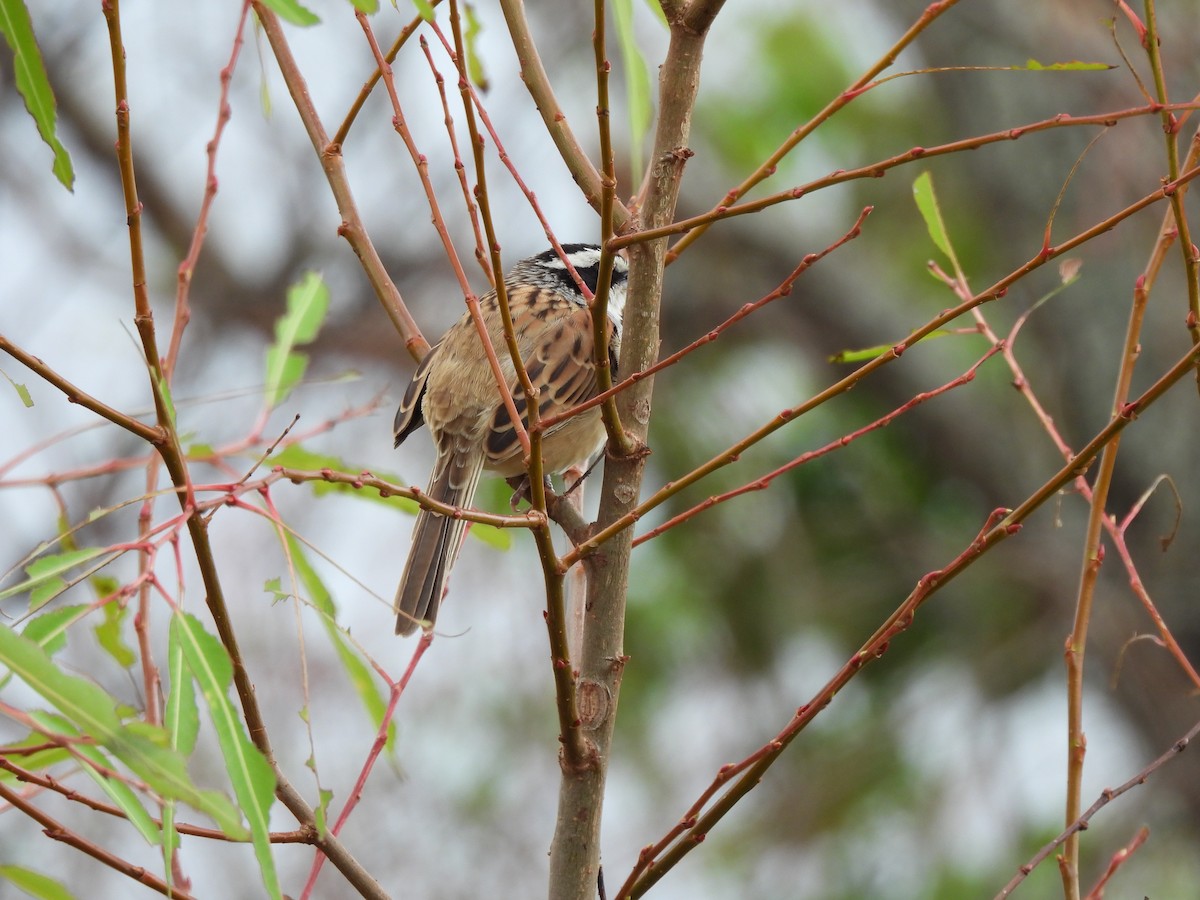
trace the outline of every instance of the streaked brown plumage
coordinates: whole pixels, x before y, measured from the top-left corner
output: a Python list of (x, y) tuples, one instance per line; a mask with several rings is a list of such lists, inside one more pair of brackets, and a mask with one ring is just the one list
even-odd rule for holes
[[(525, 473), (522, 450), (474, 324), (468, 313), (452, 326), (419, 365), (400, 405), (394, 427), (396, 446), (423, 423), (428, 424), (438, 452), (427, 491), (429, 497), (454, 508), (470, 506), (483, 468), (510, 478)], [(538, 397), (541, 418), (559, 414), (597, 394), (591, 314), (575, 281), (555, 252), (551, 250), (519, 262), (504, 279), (519, 350)], [(467, 522), (421, 509), (416, 521), (409, 556), (396, 597), (397, 633), (404, 635), (434, 624), (449, 572), (456, 558)], [(542, 450), (545, 473), (558, 473), (587, 461), (602, 447), (606, 435), (597, 407), (550, 427), (543, 435)], [(480, 310), (519, 414), (525, 419), (526, 402), (505, 343), (502, 323), (495, 291), (480, 298)], [(619, 339), (627, 269), (624, 259), (616, 258), (609, 297), (609, 346), (614, 367)], [(594, 291), (598, 275), (599, 247), (570, 243), (562, 248), (581, 279)]]

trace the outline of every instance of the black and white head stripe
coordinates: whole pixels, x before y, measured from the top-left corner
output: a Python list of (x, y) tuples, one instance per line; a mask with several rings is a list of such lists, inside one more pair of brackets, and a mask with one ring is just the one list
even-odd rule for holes
[[(556, 290), (568, 297), (579, 296), (580, 292), (574, 277), (555, 249), (551, 248), (516, 265), (506, 280), (514, 283), (529, 282)], [(581, 280), (594, 295), (597, 288), (601, 247), (592, 244), (570, 243), (561, 245), (563, 253)], [(624, 304), (628, 270), (627, 260), (617, 255), (613, 260), (608, 306), (610, 318), (619, 324)]]

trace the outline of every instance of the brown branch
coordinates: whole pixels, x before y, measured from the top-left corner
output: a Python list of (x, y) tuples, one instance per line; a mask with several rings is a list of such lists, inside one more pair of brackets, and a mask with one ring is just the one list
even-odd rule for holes
[(62, 392), (70, 403), (79, 405), (154, 445), (158, 445), (166, 440), (165, 431), (160, 427), (148, 425), (107, 405), (88, 394), (61, 376), (39, 358), (28, 353), (0, 334), (0, 349), (5, 352)]
[[(1200, 346), (1190, 350), (1134, 402), (1126, 405), (1076, 456), (1014, 510), (995, 510), (975, 540), (946, 566), (922, 576), (910, 594), (864, 644), (765, 747), (761, 755), (702, 815), (686, 817), (685, 828), (676, 830), (677, 838), (660, 859), (642, 856), (617, 899), (640, 897), (704, 839), (710, 831), (761, 779), (786, 748), (861, 670), (886, 654), (893, 641), (910, 627), (918, 608), (991, 549), (1020, 530), (1023, 522), (1092, 464), (1106, 446), (1136, 417), (1188, 374), (1200, 358)], [(728, 775), (718, 773), (721, 782), (728, 780)], [(706, 796), (713, 796), (717, 790), (710, 788)]]
[(547, 428), (597, 405), (627, 389), (632, 385), (671, 366), (701, 347), (716, 340), (736, 323), (778, 299), (790, 295), (794, 283), (805, 271), (837, 249), (860, 235), (862, 225), (874, 208), (869, 206), (862, 211), (853, 226), (839, 238), (822, 250), (805, 255), (800, 264), (773, 290), (759, 299), (744, 305), (725, 320), (696, 339), (686, 346), (644, 370), (636, 372), (609, 389), (565, 412), (542, 420), (542, 427)]
[[(364, 84), (335, 135), (332, 142), (339, 147), (343, 145), (358, 114), (381, 77), (383, 71), (378, 65)], [(403, 28), (384, 57), (385, 61), (389, 64), (393, 62), (404, 45), (425, 20), (418, 14)], [(434, 8), (438, 6), (441, 0), (431, 0), (430, 7)]]
[(69, 845), (133, 880), (159, 893), (177, 900), (192, 900), (191, 896), (175, 886), (171, 886), (142, 867), (134, 865), (70, 830), (26, 800), (19, 794), (0, 782), (0, 798), (36, 821), (42, 826), (47, 837)]
[[(589, 204), (599, 212), (604, 189), (601, 176), (575, 136), (556, 98), (532, 36), (522, 0), (499, 0), (520, 66), (520, 76), (530, 93), (560, 156)], [(617, 231), (623, 230), (630, 220), (630, 212), (622, 203), (613, 202), (613, 224)]]
[[(754, 213), (778, 204), (798, 199), (821, 189), (859, 179), (883, 177), (891, 169), (912, 162), (979, 148), (1000, 142), (1017, 140), (1026, 135), (1063, 127), (1090, 126), (1109, 127), (1124, 119), (1157, 114), (1163, 109), (1157, 103), (1128, 109), (1082, 116), (1066, 114), (992, 133), (928, 147), (915, 147), (896, 155), (852, 169), (838, 170), (822, 177), (758, 199), (731, 206), (718, 206), (705, 213), (671, 222), (658, 227), (632, 231), (614, 238), (612, 242), (613, 249), (620, 249), (639, 242), (691, 231), (723, 219)], [(1197, 101), (1171, 104), (1167, 108), (1173, 111), (1195, 109), (1199, 105)], [(668, 262), (675, 260), (681, 239), (668, 255)]]
[(1054, 839), (1041, 848), (997, 894), (994, 900), (1005, 900), (1033, 870), (1071, 836), (1086, 829), (1094, 815), (1113, 800), (1132, 789), (1145, 783), (1155, 772), (1184, 751), (1200, 732), (1200, 722), (1197, 723), (1167, 750), (1130, 779), (1115, 789), (1105, 789), (1091, 806)]
[[(7, 756), (15, 752), (27, 753), (32, 750), (61, 746), (52, 742), (39, 748), (0, 748), (0, 767), (11, 773), (20, 781), (60, 794), (66, 799), (80, 804), (100, 813), (128, 821), (128, 817), (123, 810), (90, 797), (67, 786), (52, 776), (23, 769), (10, 761)], [(239, 839), (228, 836), (222, 830), (183, 823), (175, 823), (176, 830), (183, 834), (219, 841), (249, 843), (249, 836)], [(311, 843), (314, 833), (310, 828), (285, 832), (271, 832), (270, 837), (271, 843)], [(151, 817), (152, 821), (161, 828), (163, 820)]]
[(745, 484), (718, 495), (712, 496), (635, 538), (632, 545), (636, 547), (722, 503), (749, 493), (767, 489), (773, 481), (800, 466), (845, 447), (865, 435), (891, 424), (894, 420), (927, 401), (973, 381), (978, 370), (985, 362), (1001, 350), (1001, 345), (995, 344), (963, 374), (936, 388), (916, 395), (899, 407), (872, 422), (821, 447), (804, 453), (785, 464)]
[(314, 105), (305, 80), (293, 56), (277, 17), (257, 0), (253, 0), (255, 10), (302, 122), (317, 154), (342, 219), (338, 232), (349, 244), (359, 259), (364, 271), (382, 306), (414, 359), (419, 360), (428, 352), (429, 346), (404, 303), (398, 290), (388, 274), (364, 226), (350, 187), (340, 144), (330, 142)]
[[(938, 17), (955, 5), (960, 0), (941, 0), (929, 4), (918, 19), (877, 61), (840, 95), (832, 100), (810, 120), (798, 128), (743, 182), (728, 192), (714, 210), (729, 207), (754, 187), (775, 172), (779, 162), (804, 139), (861, 93), (879, 73), (890, 67), (905, 48)], [(721, 3), (711, 2), (704, 3), (694, 2), (687, 5), (684, 15), (690, 17), (689, 24), (694, 25), (693, 19), (698, 22), (709, 22)], [(705, 222), (674, 246), (668, 256), (668, 263), (702, 235), (709, 225)]]
[(1200, 165), (1186, 170), (1177, 181), (1170, 182), (1120, 211), (1054, 247), (1042, 247), (1034, 257), (988, 288), (930, 320), (894, 345), (891, 352), (882, 354), (798, 406), (783, 411), (767, 423), (696, 469), (665, 485), (651, 496), (616, 519), (598, 528), (595, 534), (563, 557), (563, 565), (570, 565), (601, 547), (604, 543), (633, 525), (644, 515), (684, 488), (732, 462), (748, 448), (793, 420), (852, 388), (873, 372), (895, 361), (910, 347), (976, 307), (1004, 296), (1010, 286), (1049, 261), (1104, 233), (1142, 209), (1166, 197), (1200, 175)]
[[(599, 872), (601, 815), (608, 764), (625, 659), (623, 641), (632, 534), (619, 534), (599, 555), (586, 560), (587, 588), (579, 669), (579, 690), (589, 698), (581, 725), (593, 750), (583, 768), (563, 767), (550, 865), (551, 896), (587, 900), (594, 896)], [(666, 224), (674, 218), (684, 166), (690, 154), (687, 145), (699, 82), (702, 52), (707, 34), (706, 24), (722, 5), (718, 2), (688, 4), (702, 15), (696, 22), (684, 17), (670, 24), (670, 44), (660, 70), (659, 118), (651, 157), (650, 180), (641, 212), (648, 227)], [(621, 371), (642, 371), (653, 365), (658, 354), (665, 239), (629, 248), (630, 269), (620, 363)], [(634, 452), (620, 455), (609, 445), (597, 523), (601, 528), (624, 517), (635, 506), (647, 459), (642, 449), (651, 419), (653, 377), (632, 385), (616, 399), (619, 418), (632, 440)], [(621, 209), (616, 209), (614, 228), (622, 228)], [(508, 0), (505, 13), (516, 4)]]

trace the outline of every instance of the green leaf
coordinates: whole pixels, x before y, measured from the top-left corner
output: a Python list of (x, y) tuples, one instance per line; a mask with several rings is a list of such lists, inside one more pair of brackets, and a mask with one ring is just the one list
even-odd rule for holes
[[(327, 821), (328, 811), (328, 807), (333, 797), (333, 790), (323, 789), (318, 790), (319, 802), (314, 808), (314, 823), (319, 837), (323, 839), (326, 835), (328, 825)], [(389, 728), (389, 749), (391, 744), (391, 731)]]
[(0, 878), (39, 900), (74, 900), (73, 896), (64, 885), (48, 876), (17, 865), (0, 865)]
[[(345, 639), (336, 619), (336, 606), (330, 593), (308, 560), (300, 543), (294, 536), (288, 534), (286, 539), (289, 553), (296, 571), (312, 605), (318, 612), (327, 634), (354, 688), (376, 728), (380, 726), (386, 714), (387, 700), (377, 684), (371, 668), (364, 662)], [(395, 723), (389, 723), (387, 741), (388, 752), (394, 750)]]
[(68, 719), (81, 732), (108, 749), (137, 776), (164, 797), (178, 799), (209, 815), (230, 838), (241, 839), (245, 833), (234, 809), (227, 799), (218, 793), (198, 789), (188, 776), (183, 757), (165, 746), (165, 732), (146, 723), (135, 722), (123, 727), (116, 712), (119, 702), (93, 682), (66, 673), (58, 668), (43, 648), (0, 623), (0, 661)]
[[(157, 846), (162, 839), (159, 828), (129, 785), (120, 780), (103, 774), (105, 770), (113, 769), (112, 763), (99, 748), (77, 741), (74, 746), (76, 756), (84, 770), (108, 796), (113, 803), (125, 813), (129, 821), (151, 846)], [(42, 711), (34, 711), (31, 715), (36, 723), (47, 731), (73, 738), (81, 736), (76, 728), (63, 717)]]
[(961, 269), (948, 236), (929, 172), (923, 172), (913, 182), (913, 195), (931, 238), (940, 251), (950, 260), (956, 276), (961, 276)]
[(169, 424), (172, 429), (176, 428), (177, 420), (175, 407), (169, 383), (164, 375), (158, 378), (157, 385), (168, 419)]
[(266, 6), (286, 21), (299, 26), (308, 26), (320, 23), (319, 17), (295, 0), (262, 0)]
[(190, 756), (195, 746), (199, 729), (199, 720), (192, 679), (186, 664), (182, 646), (176, 629), (170, 629), (168, 636), (168, 667), (169, 689), (164, 712), (164, 726), (170, 746), (186, 756)]
[(34, 121), (42, 138), (54, 154), (53, 173), (68, 190), (73, 190), (74, 173), (69, 155), (56, 134), (56, 104), (24, 0), (0, 0), (0, 27), (12, 52), (16, 86), (24, 101), (27, 110)]
[[(34, 404), (30, 392), (25, 384), (16, 382), (1, 369), (0, 374), (7, 380), (17, 393), (23, 404), (27, 408), (31, 408)], [(0, 0), (1, 4), (5, 0)]]
[(278, 576), (267, 580), (264, 584), (264, 591), (272, 594), (274, 598), (272, 602), (273, 604), (286, 599), (292, 596), (290, 592), (283, 590), (281, 586), (281, 580)]
[(137, 661), (137, 655), (122, 640), (122, 628), (129, 609), (114, 601), (103, 604), (104, 621), (95, 627), (94, 632), (101, 647), (123, 668), (129, 668)]
[(419, 16), (424, 20), (430, 22), (434, 21), (435, 15), (434, 9), (429, 0), (412, 0), (414, 6)]
[[(829, 357), (827, 362), (834, 363), (850, 363), (866, 361), (876, 358), (892, 351), (895, 344), (886, 344), (857, 350), (844, 350)], [(946, 330), (937, 330), (927, 335), (925, 340), (948, 336), (954, 333)]]
[(352, 5), (358, 10), (368, 15), (374, 14), (379, 8), (378, 0), (351, 0)]
[(624, 63), (627, 102), (630, 132), (630, 157), (634, 170), (634, 182), (640, 181), (644, 159), (644, 141), (651, 123), (652, 91), (648, 68), (635, 39), (633, 24), (632, 0), (614, 0), (613, 9), (619, 45)]
[(24, 637), (35, 642), (44, 648), (48, 654), (52, 655), (65, 648), (67, 640), (66, 629), (91, 611), (87, 605), (70, 605), (42, 614), (30, 620), (21, 632)]
[[(182, 646), (175, 629), (168, 629), (168, 678), (169, 688), (164, 711), (164, 726), (170, 746), (186, 756), (190, 756), (194, 749), (199, 729), (199, 719), (192, 678), (185, 661)], [(167, 801), (162, 808), (162, 845), (164, 869), (169, 878), (173, 872), (172, 859), (181, 842), (175, 822), (176, 804), (172, 801)]]
[(297, 346), (309, 343), (315, 338), (328, 310), (329, 304), (329, 292), (320, 276), (310, 271), (303, 279), (287, 291), (287, 312), (276, 321), (275, 332), (276, 340), (266, 355), (266, 401), (269, 408), (278, 407), (302, 378), (307, 365), (307, 357), (293, 349)]
[[(466, 50), (467, 73), (470, 80), (482, 91), (487, 91), (489, 87), (489, 81), (481, 61), (481, 56), (479, 52), (479, 38), (482, 32), (482, 24), (476, 12), (473, 4), (468, 2), (464, 4), (466, 27), (464, 31), (464, 42)], [(432, 6), (427, 17), (423, 11), (420, 15), (428, 21), (432, 21)]]
[(247, 820), (264, 884), (270, 897), (280, 899), (282, 895), (271, 850), (269, 827), (269, 813), (274, 800), (275, 778), (270, 764), (250, 740), (228, 694), (232, 680), (233, 668), (227, 652), (218, 639), (207, 632), (196, 618), (185, 612), (173, 616), (171, 628), (182, 647), (184, 657), (205, 699), (238, 803)]
[(1109, 70), (1117, 67), (1106, 63), (1074, 61), (1043, 64), (1032, 58), (1027, 60), (1025, 67), (1015, 66), (1011, 68), (1018, 69), (1024, 68), (1029, 71), (1078, 71)]
[(89, 547), (43, 557), (36, 560), (24, 569), (29, 577), (24, 581), (0, 592), (0, 601), (27, 591), (36, 592), (36, 601), (31, 597), (31, 609), (35, 609), (67, 586), (61, 575), (77, 565), (102, 553), (102, 549), (97, 547)]

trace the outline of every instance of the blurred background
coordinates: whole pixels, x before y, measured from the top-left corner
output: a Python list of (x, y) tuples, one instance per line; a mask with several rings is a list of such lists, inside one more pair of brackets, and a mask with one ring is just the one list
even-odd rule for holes
[[(1016, 506), (1063, 464), (998, 357), (970, 384), (921, 405), (891, 425), (646, 544), (637, 553), (630, 593), (625, 672), (602, 851), (611, 893), (645, 845), (672, 826), (724, 763), (742, 759), (772, 737), (907, 595), (919, 578), (960, 554), (996, 507)], [(653, 893), (664, 898), (946, 898), (992, 896), (1062, 824), (1067, 739), (1063, 645), (1072, 623), (1087, 506), (1068, 491), (924, 606), (911, 629), (846, 689), (733, 813)], [(777, 285), (801, 258), (842, 236), (865, 205), (875, 207), (862, 235), (803, 275), (793, 292), (657, 378), (647, 494), (852, 371), (828, 359), (840, 351), (894, 343), (956, 301), (925, 265), (937, 256), (911, 197), (912, 179), (929, 170), (961, 263), (977, 292), (1037, 255), (1054, 201), (1098, 128), (1060, 128), (895, 170), (719, 224), (668, 270), (662, 350), (676, 350)], [(232, 121), (218, 149), (219, 190), (196, 280), (174, 397), (190, 440), (220, 448), (246, 436), (262, 408), (263, 357), (289, 285), (316, 269), (332, 290), (331, 316), (310, 352), (309, 379), (269, 420), (267, 443), (298, 413), (306, 448), (424, 485), (433, 452), (421, 433), (393, 452), (390, 418), (414, 366), (337, 229), (340, 217), (263, 36), (251, 26), (231, 86)], [(434, 642), (399, 705), (396, 756), (378, 767), (343, 835), (352, 852), (399, 897), (541, 896), (558, 786), (556, 720), (533, 542), (517, 533), (508, 552), (468, 540)], [(12, 56), (0, 52), (0, 330), (72, 381), (121, 410), (147, 410), (150, 399), (133, 329), (127, 234), (115, 160), (112, 75), (103, 18), (95, 4), (29, 1), (78, 181), (65, 192), (12, 84)], [(1145, 102), (1111, 38), (1109, 3), (961, 3), (903, 52), (893, 71), (1087, 60), (1114, 64), (1112, 71), (958, 71), (898, 78), (859, 98), (792, 153), (754, 197), (904, 152), (1053, 117), (1127, 109)], [(710, 36), (679, 215), (702, 213), (884, 52), (922, 12), (924, 0), (773, 3), (729, 3)], [(240, 3), (124, 5), (135, 150), (158, 328), (169, 333), (177, 274), (202, 199), (206, 158)], [(282, 765), (310, 798), (309, 757), (340, 811), (375, 732), (313, 614), (262, 589), (288, 570), (267, 520), (230, 509), (212, 520), (226, 590)], [(1032, 387), (1068, 444), (1080, 449), (1107, 420), (1130, 301), (1166, 208), (1158, 204), (1077, 250), (1082, 278), (1032, 314), (1015, 347)], [(142, 468), (75, 480), (64, 475), (144, 450), (5, 358), (0, 369), (32, 390), (33, 409), (0, 386), (0, 570), (17, 565), (57, 528), (142, 494)], [(1151, 639), (1153, 627), (1111, 551), (1102, 569), (1087, 659), (1085, 807), (1169, 747), (1197, 719), (1197, 701), (1179, 666)], [(1161, 484), (1128, 535), (1142, 581), (1189, 656), (1200, 650), (1196, 388), (1182, 383), (1125, 432), (1109, 510), (1119, 517), (1164, 473), (1180, 497)], [(413, 520), (395, 507), (283, 484), (271, 492), (287, 521), (326, 558), (313, 557), (352, 635), (393, 674), (401, 673), (414, 643), (393, 638), (390, 608)], [(375, 91), (343, 148), (358, 206), (395, 282), (430, 340), (461, 314), (462, 301), (382, 90)], [(1085, 886), (1144, 824), (1151, 837), (1114, 878), (1112, 896), (1189, 896), (1200, 886), (1198, 761), (1187, 753), (1099, 815), (1082, 842)], [(988, 349), (978, 334), (926, 341), (847, 394), (794, 422), (642, 523), (643, 529), (842, 436), (960, 375)], [(562, 240), (596, 240), (599, 225), (560, 163), (521, 81), (498, 8), (478, 3), (487, 105), (509, 153)], [(1161, 121), (1147, 116), (1112, 126), (1079, 163), (1053, 222), (1056, 244), (1155, 190), (1166, 171)], [(287, 32), (326, 128), (333, 132), (374, 65), (348, 3), (312, 2), (323, 24)], [(590, 3), (529, 11), (559, 98), (578, 135), (595, 147)], [(471, 238), (427, 61), (412, 43), (395, 63), (396, 86), (464, 261)], [(0, 858), (53, 873), (82, 896), (131, 896), (125, 879), (47, 838), (12, 809), (0, 811)], [(1187, 350), (1186, 292), (1176, 247), (1151, 300), (1134, 391), (1142, 391)], [(185, 838), (182, 861), (198, 897), (260, 895), (251, 851)], [(1159, 6), (1169, 96), (1183, 101), (1200, 91), (1196, 2)], [(537, 221), (492, 154), (491, 198), (508, 264), (545, 248)], [(133, 831), (44, 795), (37, 802), (106, 846), (154, 870), (158, 857)], [(141, 680), (114, 664), (81, 626), (62, 659), (138, 707)], [(1060, 283), (1053, 264), (1022, 281), (984, 312), (999, 334)], [(80, 543), (102, 546), (135, 536), (136, 504), (81, 531)], [(653, 79), (667, 36), (648, 9), (635, 3), (635, 27)], [(277, 849), (286, 891), (298, 893), (312, 856), (305, 846)], [(1054, 896), (1060, 883), (1052, 860), (1035, 871), (1019, 896)], [(194, 762), (197, 779), (220, 785), (221, 763), (209, 734)], [(387, 43), (412, 14), (404, 2), (371, 19)], [(1150, 81), (1137, 39), (1123, 19), (1115, 30), (1143, 80)], [(628, 130), (618, 108), (621, 194), (630, 194)], [(345, 883), (327, 866), (315, 896), (344, 896)], [(189, 572), (183, 601), (203, 615), (200, 580)], [(331, 428), (317, 427), (384, 394), (378, 405)], [(482, 500), (505, 510), (508, 490), (497, 482)], [(0, 743), (24, 736), (17, 724), (0, 720)], [(111, 568), (122, 581), (136, 575), (132, 555)], [(196, 479), (228, 478), (199, 464)], [(235, 460), (248, 470), (264, 447)], [(9, 685), (6, 702), (33, 702)]]

